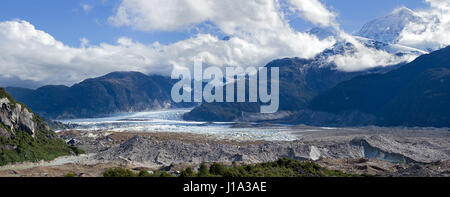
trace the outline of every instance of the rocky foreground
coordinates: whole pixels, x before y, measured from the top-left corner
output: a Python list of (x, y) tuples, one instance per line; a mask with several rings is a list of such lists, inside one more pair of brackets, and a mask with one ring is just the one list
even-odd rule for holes
[(365, 128), (329, 129), (315, 130), (311, 128), (298, 126), (296, 134), (299, 140), (270, 142), (264, 141), (241, 141), (219, 140), (211, 136), (189, 134), (171, 133), (92, 132), (74, 131), (64, 131), (57, 134), (70, 144), (75, 145), (85, 150), (89, 154), (79, 157), (62, 159), (40, 165), (25, 165), (6, 166), (0, 168), (0, 176), (63, 176), (70, 172), (78, 176), (101, 176), (106, 169), (116, 166), (121, 166), (133, 169), (144, 169), (153, 170), (164, 169), (171, 172), (176, 172), (188, 166), (196, 167), (202, 162), (219, 162), (226, 165), (239, 164), (248, 164), (274, 161), (281, 157), (285, 157), (300, 160), (313, 160), (322, 166), (332, 170), (339, 170), (354, 174), (368, 174), (378, 176), (450, 176), (450, 131), (443, 129), (404, 129), (369, 127)]

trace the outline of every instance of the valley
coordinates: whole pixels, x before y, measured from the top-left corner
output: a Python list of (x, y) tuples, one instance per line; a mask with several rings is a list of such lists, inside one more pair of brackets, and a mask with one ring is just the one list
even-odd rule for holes
[[(86, 151), (86, 155), (71, 157), (63, 157), (51, 162), (43, 162), (36, 164), (19, 164), (0, 167), (0, 176), (64, 176), (68, 173), (72, 173), (78, 176), (102, 176), (102, 172), (113, 167), (120, 166), (130, 169), (145, 169), (151, 171), (163, 169), (174, 174), (188, 166), (196, 168), (203, 162), (210, 163), (217, 162), (230, 166), (234, 164), (254, 164), (268, 162), (284, 157), (302, 161), (314, 161), (324, 167), (331, 169), (357, 174), (368, 174), (376, 176), (450, 176), (450, 140), (450, 132), (446, 128), (356, 127), (343, 127), (339, 128), (323, 127), (314, 127), (302, 125), (281, 125), (238, 123), (231, 124), (217, 123), (187, 127), (185, 122), (181, 125), (170, 121), (176, 121), (175, 117), (181, 117), (182, 112), (176, 110), (170, 111), (128, 114), (128, 119), (121, 124), (122, 116), (106, 118), (100, 123), (98, 119), (92, 119), (89, 127), (89, 119), (84, 119), (84, 124), (79, 120), (72, 120), (71, 123), (80, 124), (78, 128), (58, 131), (57, 135), (69, 144), (80, 148)], [(145, 126), (153, 125), (158, 116), (160, 129)], [(267, 136), (253, 135), (257, 131), (266, 131)], [(107, 130), (112, 123), (119, 130)], [(131, 123), (126, 121), (132, 121), (129, 117), (135, 117), (137, 121)], [(171, 120), (162, 124), (164, 119)], [(152, 121), (144, 122), (151, 117)], [(274, 134), (270, 135), (271, 130)]]
[[(172, 176), (205, 174), (205, 167), (213, 166), (221, 173), (205, 175), (262, 176), (340, 176), (415, 177), (450, 177), (450, 47), (448, 14), (450, 5), (437, 6), (429, 0), (431, 14), (421, 9), (411, 9), (398, 5), (391, 13), (365, 23), (359, 31), (353, 27), (350, 34), (348, 24), (338, 24), (344, 20), (330, 10), (318, 0), (296, 2), (262, 1), (257, 3), (250, 1), (226, 2), (215, 7), (204, 6), (194, 10), (187, 8), (161, 10), (166, 15), (175, 10), (177, 16), (155, 21), (139, 18), (153, 12), (140, 13), (147, 5), (136, 5), (131, 8), (143, 8), (130, 15), (137, 17), (112, 26), (129, 26), (135, 31), (146, 31), (151, 34), (127, 34), (126, 27), (119, 32), (109, 32), (116, 42), (79, 38), (74, 42), (58, 41), (50, 32), (61, 39), (66, 37), (45, 26), (45, 21), (35, 24), (21, 19), (0, 22), (0, 87), (0, 114), (0, 177), (101, 177), (153, 175)], [(113, 6), (121, 9), (117, 17), (109, 16), (107, 20), (111, 23), (129, 15), (123, 5)], [(270, 96), (270, 99), (251, 100), (250, 89), (260, 97)], [(279, 111), (262, 111), (260, 107), (273, 104)], [(205, 73), (196, 71), (198, 61), (210, 71)], [(236, 69), (236, 76), (222, 76), (228, 68)], [(260, 67), (247, 74), (237, 67), (247, 68)], [(198, 16), (188, 17), (204, 8), (211, 9)], [(262, 77), (267, 69), (271, 76), (270, 82)], [(319, 15), (304, 7), (317, 6)], [(83, 6), (87, 18), (92, 7)], [(307, 20), (308, 24), (298, 23), (294, 18)], [(145, 21), (144, 25), (135, 26), (130, 23)], [(182, 71), (187, 76), (194, 73), (194, 78), (176, 74)], [(211, 81), (221, 85), (212, 88)], [(179, 92), (187, 93), (180, 99)], [(103, 21), (96, 17), (95, 22)]]
[(28, 164), (19, 164), (0, 167), (0, 176), (50, 176), (61, 177), (69, 173), (84, 177), (89, 176), (99, 177), (107, 169), (119, 166), (129, 169), (144, 169), (151, 171), (163, 169), (175, 174), (189, 165), (195, 169), (203, 161), (208, 163), (217, 162), (230, 166), (234, 164), (252, 164), (273, 161), (281, 157), (293, 158), (300, 161), (313, 160), (320, 165), (329, 169), (342, 171), (356, 174), (368, 174), (378, 176), (450, 176), (450, 168), (448, 142), (441, 139), (449, 137), (447, 133), (439, 131), (432, 135), (418, 131), (414, 132), (404, 131), (394, 137), (386, 131), (375, 134), (368, 132), (344, 131), (340, 137), (334, 133), (324, 132), (301, 134), (305, 136), (300, 140), (291, 142), (272, 142), (262, 141), (240, 142), (210, 138), (200, 135), (163, 133), (102, 132), (94, 135), (89, 133), (78, 131), (70, 131), (59, 133), (62, 138), (77, 140), (77, 145), (86, 150), (89, 154), (83, 156), (64, 158), (60, 158), (52, 162), (47, 162)]

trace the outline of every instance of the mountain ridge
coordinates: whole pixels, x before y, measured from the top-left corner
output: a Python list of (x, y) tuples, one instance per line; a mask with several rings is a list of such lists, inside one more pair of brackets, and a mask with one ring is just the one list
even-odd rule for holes
[(6, 88), (18, 97), (16, 98), (33, 108), (37, 113), (46, 118), (54, 119), (75, 118), (87, 118), (108, 115), (114, 113), (123, 112), (142, 111), (154, 109), (169, 108), (175, 105), (181, 106), (172, 102), (170, 92), (172, 86), (176, 81), (164, 76), (153, 75), (149, 76), (138, 72), (113, 72), (100, 77), (87, 79), (70, 87), (66, 86), (56, 86), (54, 85), (44, 86), (35, 90), (26, 90), (10, 87)]
[(378, 117), (377, 124), (385, 126), (428, 126), (445, 127), (450, 126), (450, 114), (446, 113), (448, 109), (450, 98), (448, 91), (450, 88), (448, 81), (450, 78), (450, 46), (443, 49), (421, 56), (412, 62), (402, 67), (384, 74), (374, 74), (356, 77), (353, 79), (344, 82), (318, 96), (311, 101), (309, 108), (313, 110), (328, 112), (336, 114), (341, 112), (354, 110), (374, 115)]

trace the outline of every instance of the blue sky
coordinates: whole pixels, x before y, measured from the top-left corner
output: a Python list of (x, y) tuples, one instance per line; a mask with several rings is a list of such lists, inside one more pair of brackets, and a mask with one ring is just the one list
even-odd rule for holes
[[(43, 30), (64, 43), (71, 46), (79, 46), (81, 38), (85, 37), (89, 40), (91, 44), (108, 43), (114, 43), (120, 37), (124, 36), (132, 38), (137, 41), (148, 44), (157, 41), (163, 44), (171, 43), (191, 37), (195, 32), (186, 32), (176, 31), (172, 32), (154, 31), (146, 32), (135, 30), (127, 26), (123, 27), (112, 26), (107, 20), (120, 5), (121, 0), (11, 0), (3, 0), (0, 9), (0, 21), (4, 21), (16, 19), (26, 20), (32, 24), (38, 29)], [(346, 32), (353, 32), (358, 30), (365, 23), (375, 18), (386, 15), (396, 8), (401, 6), (405, 6), (412, 9), (428, 7), (422, 0), (321, 0), (327, 7), (338, 14), (337, 20)], [(291, 21), (291, 25), (297, 30), (302, 31), (313, 26), (311, 23), (301, 19), (296, 19)], [(92, 7), (89, 11), (83, 10), (82, 5), (88, 5)]]

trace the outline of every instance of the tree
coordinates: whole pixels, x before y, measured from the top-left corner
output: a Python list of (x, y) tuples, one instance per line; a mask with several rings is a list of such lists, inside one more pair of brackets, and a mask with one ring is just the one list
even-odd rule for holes
[(194, 177), (195, 175), (195, 174), (192, 169), (191, 167), (187, 167), (187, 168), (181, 171), (180, 173), (180, 177)]
[(198, 172), (198, 177), (208, 177), (209, 175), (209, 169), (205, 162), (202, 162), (200, 165)]
[(227, 169), (222, 165), (218, 163), (213, 163), (210, 167), (209, 171), (210, 173), (210, 174), (223, 176), (226, 173)]

